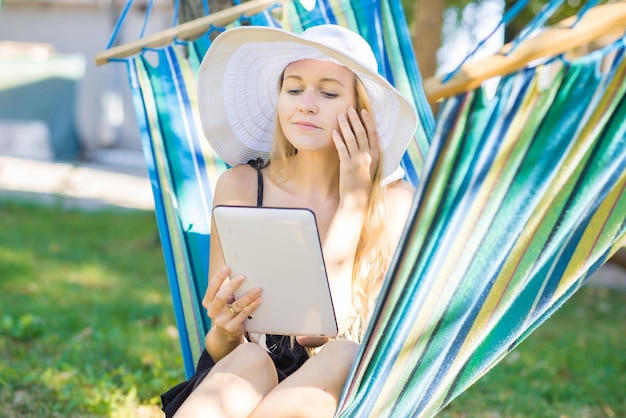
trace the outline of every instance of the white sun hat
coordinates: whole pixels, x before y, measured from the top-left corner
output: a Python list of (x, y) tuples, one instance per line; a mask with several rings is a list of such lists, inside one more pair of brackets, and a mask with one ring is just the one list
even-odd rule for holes
[(213, 41), (200, 66), (198, 80), (198, 98), (200, 117), (205, 135), (215, 152), (229, 165), (235, 166), (257, 158), (268, 159), (275, 128), (280, 76), (287, 65), (300, 60), (309, 59), (330, 61), (348, 67), (360, 78), (367, 92), (379, 135), (382, 153), (383, 179), (397, 170), (402, 157), (417, 127), (417, 115), (410, 102), (384, 78), (378, 74), (376, 57), (366, 40), (354, 32), (341, 26), (325, 24), (309, 28), (299, 35), (277, 28), (252, 26), (232, 28), (222, 33)]

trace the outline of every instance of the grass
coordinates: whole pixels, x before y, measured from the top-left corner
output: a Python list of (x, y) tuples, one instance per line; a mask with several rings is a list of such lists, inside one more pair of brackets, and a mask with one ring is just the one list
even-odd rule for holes
[(0, 309), (0, 407), (5, 417), (100, 416), (124, 417), (159, 416), (158, 394), (184, 378), (162, 257), (153, 213), (137, 211), (78, 212), (26, 204), (0, 202), (0, 294), (2, 298)]
[(549, 319), (493, 369), (451, 403), (439, 416), (447, 418), (480, 417), (491, 418), (505, 417), (510, 418), (535, 417), (574, 418), (626, 417), (626, 292), (597, 287), (586, 286), (575, 294)]
[[(183, 379), (183, 369), (162, 256), (153, 213), (140, 211), (110, 211), (84, 212), (17, 202), (0, 202), (0, 407), (4, 417), (160, 417), (158, 395)], [(578, 293), (560, 310), (502, 362), (443, 411), (441, 417), (626, 417), (626, 293), (588, 286)]]

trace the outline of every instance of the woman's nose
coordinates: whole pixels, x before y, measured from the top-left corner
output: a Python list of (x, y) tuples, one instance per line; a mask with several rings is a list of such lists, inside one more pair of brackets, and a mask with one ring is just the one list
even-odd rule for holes
[(315, 113), (317, 110), (317, 105), (314, 92), (312, 89), (305, 89), (301, 95), (300, 94), (300, 99), (298, 103), (298, 110), (302, 112), (309, 113)]

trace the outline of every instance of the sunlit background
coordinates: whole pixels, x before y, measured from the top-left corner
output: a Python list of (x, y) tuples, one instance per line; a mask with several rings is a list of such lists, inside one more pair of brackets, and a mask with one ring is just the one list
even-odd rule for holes
[[(140, 169), (143, 163), (139, 134), (132, 105), (124, 64), (119, 61), (96, 67), (94, 56), (106, 48), (125, 4), (120, 0), (3, 0), (0, 4), (0, 154), (43, 160), (82, 160)], [(470, 5), (462, 12), (450, 8), (444, 15), (442, 45), (438, 54), (439, 72), (452, 70), (479, 40), (493, 30), (502, 16), (503, 3), (499, 0), (489, 0), (477, 5)], [(173, 0), (155, 0), (145, 28), (145, 2), (135, 1), (113, 45), (118, 45), (138, 39), (143, 31), (146, 36), (170, 27), (173, 21)], [(497, 34), (478, 55), (495, 51), (502, 45), (503, 34)]]

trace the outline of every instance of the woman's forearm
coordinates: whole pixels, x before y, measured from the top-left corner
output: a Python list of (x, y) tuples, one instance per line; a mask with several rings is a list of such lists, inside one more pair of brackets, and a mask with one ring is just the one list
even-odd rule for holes
[(333, 269), (345, 265), (349, 265), (352, 270), (358, 244), (365, 217), (365, 208), (346, 207), (340, 204), (330, 224), (323, 246), (323, 250), (327, 269)]
[(220, 335), (220, 328), (212, 327), (206, 335), (205, 338), (205, 348), (208, 353), (215, 362), (220, 360), (236, 348), (240, 344), (244, 341), (243, 335), (239, 340), (229, 340), (224, 335)]
[(351, 282), (355, 259), (361, 231), (364, 223), (366, 210), (364, 207), (356, 207), (352, 205), (344, 205), (340, 204), (332, 220), (323, 244), (323, 251), (326, 269), (332, 293), (336, 316), (340, 327), (346, 320), (350, 311), (351, 302)]

